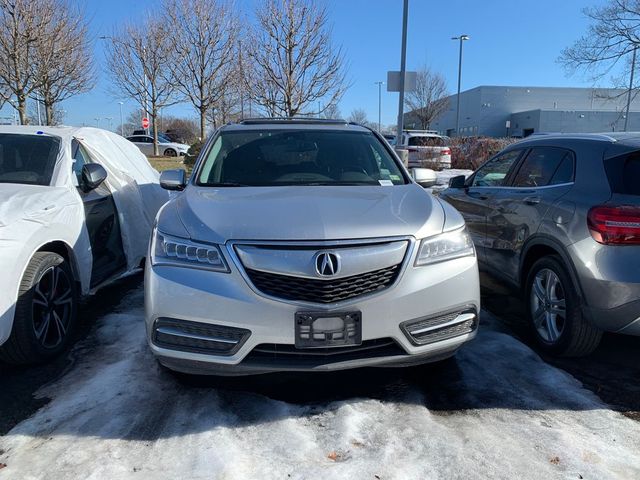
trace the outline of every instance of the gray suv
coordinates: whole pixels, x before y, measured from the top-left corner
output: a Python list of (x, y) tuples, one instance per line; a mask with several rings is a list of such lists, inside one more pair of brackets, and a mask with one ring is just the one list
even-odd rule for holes
[(146, 324), (150, 348), (164, 366), (185, 373), (246, 374), (285, 370), (333, 370), (365, 366), (404, 365), (436, 361), (451, 356), (477, 333), (479, 306), (479, 281), (475, 251), (461, 215), (449, 205), (430, 195), (410, 177), (383, 137), (367, 128), (340, 121), (257, 119), (224, 126), (207, 142), (187, 183), (184, 171), (163, 171), (161, 186), (178, 192), (158, 213), (151, 243), (145, 281)]
[(630, 134), (543, 135), (513, 144), (488, 161), (466, 180), (462, 177), (454, 177), (441, 197), (462, 212), (476, 247), (480, 266), (522, 290), (526, 301), (530, 325), (537, 342), (551, 353), (570, 356), (586, 355), (597, 347), (603, 331), (640, 335), (640, 133)]

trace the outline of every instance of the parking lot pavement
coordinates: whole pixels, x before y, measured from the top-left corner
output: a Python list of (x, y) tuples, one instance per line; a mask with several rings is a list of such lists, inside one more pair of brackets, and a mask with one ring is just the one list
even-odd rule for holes
[[(436, 365), (404, 369), (361, 370), (327, 374), (275, 375), (247, 378), (195, 380), (184, 377), (177, 379), (158, 367), (144, 343), (142, 289), (139, 284), (122, 287), (123, 299), (111, 312), (101, 317), (71, 353), (74, 360), (58, 373), (60, 377), (41, 387), (36, 394), (46, 403), (0, 438), (0, 479), (45, 478), (59, 479), (94, 478), (226, 478), (433, 478), (640, 478), (640, 423), (617, 412), (565, 371), (550, 365), (508, 332), (491, 314), (483, 313), (481, 334), (453, 360)], [(17, 407), (4, 398), (0, 407), (3, 414)], [(5, 367), (0, 373), (3, 385), (12, 371)], [(21, 372), (32, 382), (33, 369)], [(91, 303), (82, 310), (85, 315), (92, 311)], [(117, 297), (117, 290), (110, 290), (111, 298)]]

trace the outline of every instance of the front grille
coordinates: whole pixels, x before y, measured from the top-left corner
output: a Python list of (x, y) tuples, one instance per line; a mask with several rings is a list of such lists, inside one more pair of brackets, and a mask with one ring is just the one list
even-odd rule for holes
[(169, 318), (160, 318), (155, 321), (153, 328), (153, 343), (158, 346), (176, 350), (217, 355), (231, 355), (238, 351), (242, 345), (250, 335), (250, 331), (242, 328), (222, 326)]
[(308, 366), (355, 360), (366, 358), (372, 358), (402, 355), (407, 354), (391, 337), (364, 341), (359, 345), (337, 347), (300, 349), (293, 345), (281, 344), (261, 344), (255, 347), (244, 360), (247, 361), (260, 361), (260, 363), (292, 363)]
[(399, 274), (401, 263), (393, 266), (365, 273), (337, 279), (321, 280), (269, 273), (250, 269), (246, 269), (247, 274), (256, 288), (265, 294), (282, 299), (327, 304), (349, 299), (383, 290), (390, 286), (396, 279)]

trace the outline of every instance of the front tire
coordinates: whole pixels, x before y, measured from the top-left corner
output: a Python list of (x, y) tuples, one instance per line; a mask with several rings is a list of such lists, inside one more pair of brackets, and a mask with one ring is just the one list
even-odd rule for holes
[(177, 156), (177, 152), (173, 149), (169, 148), (164, 151), (164, 156), (169, 157), (175, 157)]
[(537, 343), (543, 350), (555, 355), (577, 357), (587, 355), (596, 349), (600, 342), (602, 336), (602, 332), (590, 324), (583, 316), (583, 305), (569, 274), (560, 257), (554, 256), (545, 256), (534, 263), (527, 277), (525, 296), (530, 330)]
[(60, 255), (50, 252), (36, 252), (32, 258), (26, 269), (20, 284), (11, 336), (0, 348), (0, 359), (13, 364), (27, 364), (42, 363), (62, 353), (67, 347), (76, 324), (78, 296), (76, 283), (69, 263)]

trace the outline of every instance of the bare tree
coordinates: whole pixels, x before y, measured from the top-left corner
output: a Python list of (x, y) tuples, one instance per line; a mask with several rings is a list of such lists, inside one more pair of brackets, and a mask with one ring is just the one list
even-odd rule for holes
[(628, 54), (633, 52), (640, 44), (640, 0), (610, 0), (607, 4), (596, 7), (584, 8), (583, 12), (592, 22), (586, 34), (581, 37), (570, 47), (564, 49), (559, 60), (570, 72), (580, 69), (585, 71), (595, 80), (607, 74), (619, 63), (621, 59), (628, 58)]
[(175, 87), (169, 74), (175, 68), (170, 41), (173, 32), (162, 19), (153, 18), (149, 15), (138, 25), (129, 24), (124, 26), (111, 37), (107, 50), (107, 66), (117, 90), (139, 103), (142, 109), (151, 118), (154, 142), (154, 154), (158, 156), (158, 117), (161, 108), (177, 103)]
[(358, 108), (353, 110), (347, 119), (347, 121), (357, 123), (364, 126), (369, 126), (369, 122), (367, 118), (367, 114), (365, 110), (360, 108)]
[(95, 84), (95, 73), (93, 67), (93, 56), (88, 34), (88, 22), (83, 10), (68, 2), (58, 2), (51, 23), (45, 26), (46, 30), (39, 32), (36, 42), (36, 48), (32, 60), (36, 70), (37, 82), (40, 86), (36, 90), (44, 106), (45, 112), (46, 124), (51, 125), (55, 123), (54, 112), (54, 106), (75, 95), (91, 90)]
[(175, 75), (173, 80), (178, 90), (193, 104), (200, 116), (200, 134), (202, 141), (206, 136), (206, 128), (207, 114), (218, 100), (225, 87), (227, 68), (234, 58), (237, 35), (237, 22), (230, 3), (226, 0), (165, 0), (165, 9), (169, 24), (178, 26), (170, 35), (175, 61)]
[(322, 118), (329, 119), (341, 119), (342, 115), (339, 107), (337, 103), (332, 103), (334, 104), (327, 105), (321, 115)]
[(53, 21), (54, 13), (59, 5), (57, 0), (0, 0), (0, 82), (5, 86), (0, 91), (4, 99), (18, 111), (20, 123), (25, 125), (28, 121), (27, 110), (27, 100), (40, 85), (36, 66), (33, 61), (37, 49)]
[(422, 129), (428, 129), (433, 121), (448, 109), (449, 105), (447, 88), (445, 79), (441, 74), (434, 72), (428, 67), (424, 66), (417, 72), (416, 83), (416, 91), (405, 92), (405, 106), (419, 121)]
[(326, 9), (309, 0), (268, 0), (258, 7), (256, 13), (258, 25), (251, 33), (246, 49), (248, 58), (252, 65), (252, 74), (246, 77), (248, 89), (254, 102), (264, 108), (268, 115), (291, 117), (314, 112), (318, 101), (323, 101), (325, 107), (337, 103), (347, 87), (345, 80), (345, 62), (341, 48), (335, 49), (332, 45)]

